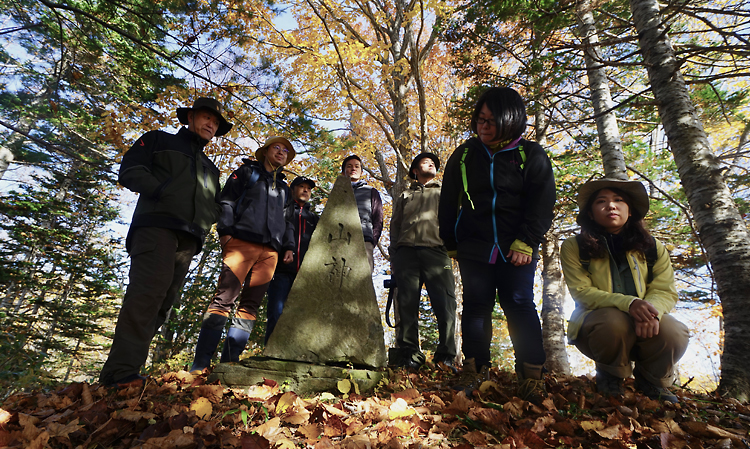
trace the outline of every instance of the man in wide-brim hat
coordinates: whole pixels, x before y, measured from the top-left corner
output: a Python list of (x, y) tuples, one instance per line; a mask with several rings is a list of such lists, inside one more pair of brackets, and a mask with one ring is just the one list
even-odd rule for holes
[[(271, 135), (255, 153), (257, 160), (244, 159), (242, 165), (230, 175), (221, 193), (222, 212), (217, 225), (222, 247), (223, 266), (216, 291), (204, 315), (191, 372), (199, 373), (209, 366), (213, 355), (222, 336), (223, 330), (236, 302), (237, 306), (221, 352), (221, 362), (237, 362), (246, 345), (255, 323), (260, 305), (272, 279), (278, 262), (291, 263), (294, 255), (295, 243), (292, 223), (285, 220), (285, 211), (289, 207), (290, 191), (284, 179), (283, 167), (294, 159), (296, 152), (287, 138)], [(244, 284), (245, 293), (237, 300)]]
[(192, 107), (177, 108), (177, 116), (182, 124), (187, 125), (174, 134), (158, 131), (151, 131), (141, 136), (123, 156), (119, 174), (120, 184), (140, 194), (127, 238), (126, 247), (131, 257), (130, 279), (120, 312), (110, 353), (100, 373), (99, 383), (115, 386), (144, 382), (140, 370), (147, 358), (150, 342), (178, 296), (193, 256), (200, 252), (207, 233), (219, 215), (219, 170), (204, 152), (204, 148), (214, 137), (226, 134), (233, 126), (224, 119), (222, 104), (212, 98), (196, 98)]

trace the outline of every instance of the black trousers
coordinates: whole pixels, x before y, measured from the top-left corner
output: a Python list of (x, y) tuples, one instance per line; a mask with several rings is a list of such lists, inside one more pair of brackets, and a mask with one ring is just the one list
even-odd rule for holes
[(398, 248), (392, 258), (392, 267), (398, 290), (397, 306), (399, 314), (400, 324), (397, 334), (398, 344), (405, 352), (420, 353), (419, 325), (418, 321), (422, 287), (424, 283), (428, 293), (432, 309), (438, 322), (439, 340), (434, 357), (437, 361), (455, 358), (457, 350), (455, 338), (456, 316), (455, 282), (451, 266), (451, 261), (444, 249), (437, 247), (409, 247), (403, 246)]
[(128, 285), (119, 314), (112, 346), (108, 358), (101, 371), (99, 380), (103, 383), (111, 383), (130, 375), (139, 373), (148, 356), (150, 343), (157, 331), (166, 320), (167, 314), (179, 296), (192, 259), (196, 252), (198, 245), (197, 239), (188, 233), (169, 229), (152, 227), (141, 227), (134, 230)]

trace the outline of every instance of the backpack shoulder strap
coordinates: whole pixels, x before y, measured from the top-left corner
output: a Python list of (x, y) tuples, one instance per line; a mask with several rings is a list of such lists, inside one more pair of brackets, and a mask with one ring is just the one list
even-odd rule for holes
[(523, 145), (519, 145), (518, 149), (520, 154), (521, 160), (520, 168), (522, 172), (525, 166), (526, 158), (527, 160), (525, 149), (524, 151)]
[(578, 244), (579, 252), (579, 258), (582, 265), (588, 272), (590, 263), (590, 255), (588, 250), (582, 247), (582, 243), (583, 239), (581, 234), (577, 234), (575, 237)]
[(647, 270), (647, 284), (653, 282), (653, 268), (655, 264), (658, 257), (657, 252), (656, 241), (654, 237), (652, 236), (653, 241), (653, 245), (647, 250), (645, 256), (646, 256)]
[[(471, 199), (468, 190), (468, 179), (467, 177), (465, 160), (467, 156), (470, 148), (466, 146), (460, 160), (460, 165), (463, 187), (464, 192), (470, 204), (472, 209), (474, 209), (473, 201)], [(459, 195), (458, 208), (460, 210), (463, 195)]]

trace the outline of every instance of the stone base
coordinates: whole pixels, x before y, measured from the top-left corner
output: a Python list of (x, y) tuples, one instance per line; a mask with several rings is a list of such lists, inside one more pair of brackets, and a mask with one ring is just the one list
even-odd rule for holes
[(289, 390), (302, 396), (327, 391), (338, 392), (337, 383), (344, 378), (357, 383), (360, 393), (373, 389), (380, 381), (385, 374), (381, 371), (376, 371), (361, 369), (354, 369), (259, 357), (251, 357), (242, 360), (238, 363), (222, 363), (217, 365), (208, 379), (209, 383), (218, 380), (224, 385), (234, 388), (246, 388), (263, 382), (263, 378), (274, 380), (281, 385), (286, 384)]

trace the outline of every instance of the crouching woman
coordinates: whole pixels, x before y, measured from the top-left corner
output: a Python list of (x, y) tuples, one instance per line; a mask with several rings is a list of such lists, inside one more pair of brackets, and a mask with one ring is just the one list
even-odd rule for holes
[(596, 362), (596, 387), (602, 394), (612, 396), (623, 394), (623, 379), (635, 375), (635, 387), (650, 398), (678, 402), (677, 397), (666, 388), (674, 382), (676, 364), (686, 351), (689, 335), (687, 327), (668, 314), (674, 307), (678, 298), (669, 254), (663, 244), (653, 238), (644, 226), (643, 220), (649, 208), (649, 198), (641, 182), (601, 179), (583, 184), (578, 195), (580, 235), (566, 239), (561, 248), (561, 261), (565, 279), (576, 306), (568, 325), (568, 338), (582, 353)]

